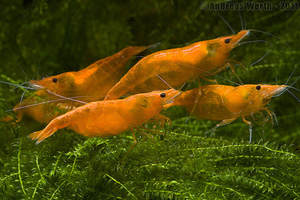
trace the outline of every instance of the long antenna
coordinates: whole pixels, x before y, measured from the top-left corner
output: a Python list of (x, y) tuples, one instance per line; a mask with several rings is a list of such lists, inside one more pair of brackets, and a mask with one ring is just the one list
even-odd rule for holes
[(55, 96), (65, 99), (72, 101), (78, 102), (83, 104), (87, 104), (87, 102), (82, 102), (84, 101), (77, 100), (63, 96), (56, 94), (48, 90), (46, 90), (47, 92)]
[(233, 29), (229, 24), (223, 17), (224, 16), (222, 16), (216, 11), (215, 11), (219, 16), (226, 24), (230, 29), (232, 31), (233, 35), (235, 35), (235, 31)]
[(170, 89), (175, 89), (163, 79), (162, 80), (162, 76), (161, 78), (158, 74), (155, 73), (156, 76), (167, 85)]

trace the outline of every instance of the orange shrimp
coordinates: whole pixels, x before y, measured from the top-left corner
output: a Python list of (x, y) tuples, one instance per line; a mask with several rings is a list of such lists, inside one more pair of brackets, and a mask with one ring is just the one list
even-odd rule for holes
[(241, 65), (241, 63), (228, 58), (232, 49), (238, 46), (240, 41), (251, 31), (247, 30), (243, 30), (235, 35), (194, 43), (185, 47), (166, 50), (157, 52), (147, 56), (142, 59), (124, 75), (116, 85), (110, 89), (105, 98), (105, 100), (116, 99), (127, 93), (132, 94), (143, 92), (150, 92), (150, 91), (167, 89), (167, 86), (156, 76), (160, 77), (170, 84), (173, 88), (177, 87), (190, 80), (201, 77), (210, 76), (223, 70), (228, 64), (234, 73), (232, 63), (237, 63)]
[[(112, 56), (99, 60), (86, 68), (77, 72), (69, 72), (43, 79), (38, 81), (33, 80), (29, 83), (36, 89), (40, 89), (35, 93), (36, 97), (30, 97), (19, 103), (13, 109), (17, 114), (17, 122), (22, 120), (24, 115), (28, 116), (41, 123), (48, 123), (57, 116), (88, 102), (103, 99), (108, 91), (121, 77), (124, 71), (124, 64), (133, 56), (143, 51), (149, 47), (142, 46), (140, 47), (127, 47)], [(14, 119), (9, 116), (0, 119), (0, 121), (9, 121)], [(58, 98), (64, 98), (63, 102)], [(40, 96), (43, 100), (39, 99)]]
[(115, 83), (117, 83), (124, 73), (124, 64), (133, 56), (143, 51), (149, 47), (144, 46), (139, 47), (128, 47), (123, 49), (119, 52), (113, 55), (97, 61), (84, 69), (76, 72), (68, 72), (46, 78), (36, 81), (34, 80), (30, 81), (31, 86), (38, 90), (42, 89), (46, 91), (50, 94), (58, 95), (66, 97), (77, 97), (76, 100), (79, 101), (88, 102), (100, 100), (104, 98), (106, 94)]
[(32, 139), (37, 139), (37, 144), (50, 136), (59, 129), (66, 128), (76, 131), (78, 133), (88, 137), (96, 137), (94, 136), (105, 137), (112, 136), (121, 134), (123, 131), (130, 130), (133, 132), (135, 144), (136, 140), (134, 133), (133, 128), (143, 128), (142, 124), (153, 118), (162, 122), (169, 119), (160, 114), (164, 104), (168, 104), (174, 97), (181, 92), (172, 89), (164, 91), (158, 91), (147, 93), (134, 95), (121, 100), (115, 100), (92, 102), (77, 108), (52, 120), (45, 129), (33, 133), (28, 136)]
[[(165, 106), (165, 108), (175, 105), (179, 105), (184, 107), (191, 113), (200, 119), (217, 120), (215, 121), (223, 120), (212, 129), (213, 132), (219, 127), (229, 124), (234, 121), (239, 117), (242, 117), (243, 121), (249, 125), (250, 137), (250, 141), (251, 143), (252, 131), (252, 123), (244, 118), (248, 116), (265, 110), (270, 115), (272, 122), (275, 115), (268, 107), (263, 107), (271, 101), (271, 98), (281, 95), (290, 86), (284, 85), (258, 85), (248, 84), (246, 85), (241, 85), (236, 87), (223, 85), (205, 85), (201, 87), (201, 96), (198, 98), (198, 94), (199, 88), (187, 91), (178, 96), (173, 103)], [(195, 109), (193, 110), (196, 98), (198, 99)]]
[[(63, 103), (55, 103), (50, 101), (50, 103), (49, 103), (45, 100), (48, 99), (48, 94), (43, 90), (39, 90), (34, 93), (36, 95), (34, 96), (26, 99), (20, 103), (16, 105), (13, 109), (14, 112), (17, 113), (16, 118), (17, 118), (16, 122), (18, 122), (22, 120), (24, 116), (28, 116), (40, 123), (48, 123), (53, 119), (58, 116), (66, 112), (75, 108), (75, 106), (70, 106), (69, 104)], [(13, 120), (13, 118), (9, 116), (3, 117), (0, 121), (9, 121)]]

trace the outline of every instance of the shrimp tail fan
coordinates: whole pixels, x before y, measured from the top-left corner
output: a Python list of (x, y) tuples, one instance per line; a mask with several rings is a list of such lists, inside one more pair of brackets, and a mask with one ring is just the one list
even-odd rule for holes
[(47, 127), (43, 130), (34, 132), (27, 136), (33, 140), (34, 140), (38, 139), (37, 140), (36, 144), (38, 144), (44, 140), (45, 139), (49, 137), (55, 132), (57, 131), (57, 129), (53, 127), (54, 128), (49, 128)]

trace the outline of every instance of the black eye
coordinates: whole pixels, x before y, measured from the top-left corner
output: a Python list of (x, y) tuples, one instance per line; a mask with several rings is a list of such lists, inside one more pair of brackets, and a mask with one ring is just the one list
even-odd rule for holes
[(161, 93), (160, 96), (161, 97), (163, 98), (167, 96), (166, 95), (165, 93)]
[(256, 87), (256, 90), (260, 90), (261, 88), (260, 84), (259, 86), (258, 84)]
[(227, 38), (227, 40), (226, 38), (224, 42), (226, 43), (230, 43), (231, 39), (232, 38)]
[(53, 78), (52, 81), (54, 83), (55, 83), (59, 80), (57, 78)]

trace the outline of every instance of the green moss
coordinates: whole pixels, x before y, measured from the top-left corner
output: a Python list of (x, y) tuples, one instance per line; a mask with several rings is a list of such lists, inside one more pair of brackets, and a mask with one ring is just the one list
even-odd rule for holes
[[(207, 120), (200, 121), (190, 116), (182, 109), (172, 108), (162, 113), (171, 118), (173, 125), (165, 127), (163, 136), (155, 135), (155, 143), (149, 138), (137, 133), (138, 145), (125, 156), (133, 142), (133, 138), (130, 133), (110, 138), (87, 138), (68, 130), (60, 130), (43, 142), (37, 145), (27, 138), (27, 134), (45, 127), (29, 120), (14, 125), (0, 121), (0, 193), (1, 199), (241, 199), (300, 199), (299, 155), (300, 118), (299, 102), (287, 92), (271, 101), (270, 107), (276, 112), (279, 126), (273, 125), (256, 115), (253, 121), (253, 143), (248, 145), (249, 137), (248, 127), (242, 120), (238, 120), (227, 126), (219, 128), (212, 136), (204, 134), (217, 123)], [(163, 1), (155, 0), (150, 3), (141, 1), (48, 1), (40, 0), (24, 5), (23, 1), (1, 1), (0, 24), (0, 42), (1, 80), (19, 85), (29, 80), (80, 69), (97, 60), (110, 55), (127, 46), (161, 43), (154, 51), (182, 46), (198, 41), (232, 34), (230, 30), (216, 12), (209, 10), (201, 10), (200, 2), (194, 1), (189, 2), (177, 0)], [(276, 37), (254, 31), (247, 40), (263, 40), (267, 42), (245, 44), (232, 51), (231, 58), (241, 61), (246, 66), (247, 71), (237, 66), (236, 71), (244, 83), (263, 83), (276, 84), (284, 84), (294, 69), (298, 66), (299, 42), (299, 10), (280, 10), (280, 1), (276, 1), (272, 10), (242, 11), (241, 14), (247, 23), (247, 28), (265, 31)], [(25, 89), (0, 83), (0, 117), (14, 114), (6, 111), (12, 108), (20, 99)], [(237, 33), (241, 28), (241, 20), (238, 11), (218, 11)], [(235, 81), (235, 77), (228, 70), (217, 75)], [(261, 58), (269, 49), (270, 53), (254, 66), (249, 65)], [(297, 68), (289, 83), (295, 81), (300, 74)], [(222, 84), (233, 84), (219, 77), (214, 77)], [(186, 90), (197, 84), (187, 84)], [(299, 89), (299, 80), (294, 86)], [(25, 97), (33, 94), (27, 91)], [(299, 97), (299, 91), (292, 92)]]

